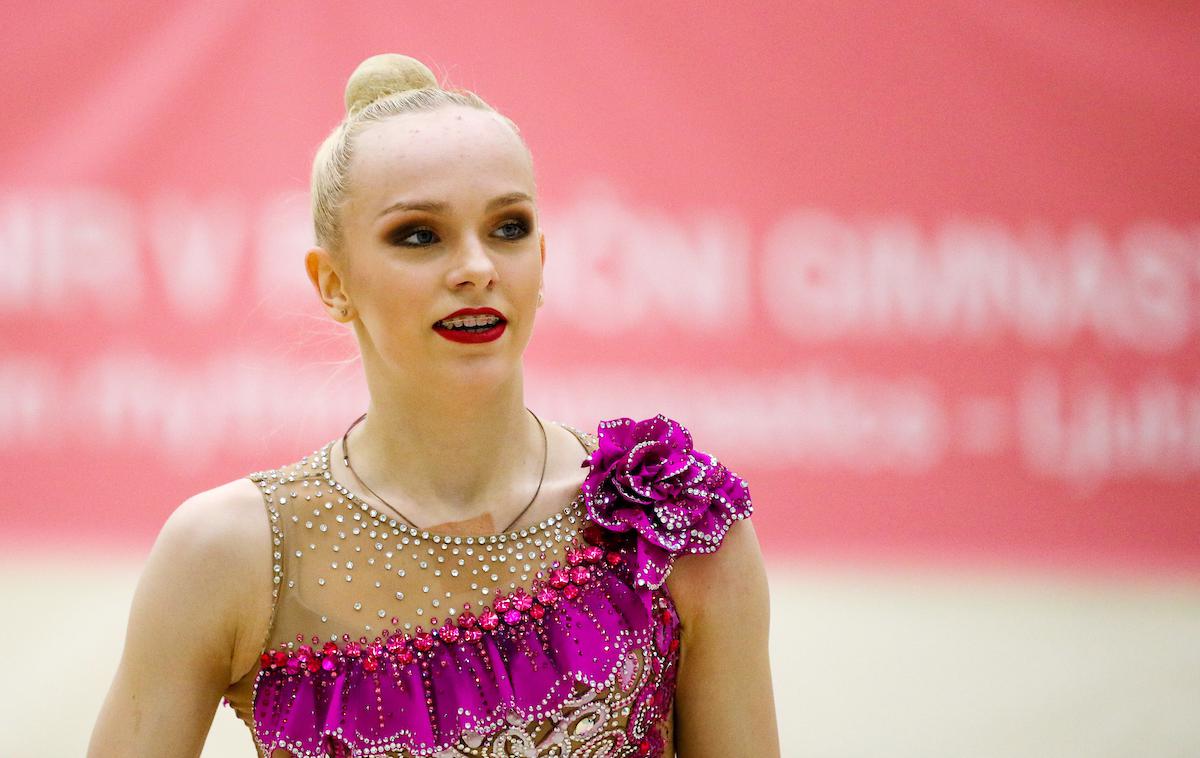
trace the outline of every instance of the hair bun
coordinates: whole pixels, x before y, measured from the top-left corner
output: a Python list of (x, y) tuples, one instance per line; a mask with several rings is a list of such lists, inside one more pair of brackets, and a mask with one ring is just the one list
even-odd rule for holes
[(378, 99), (405, 91), (439, 86), (431, 70), (417, 59), (399, 54), (389, 53), (372, 56), (361, 62), (348, 79), (345, 91), (345, 104), (348, 115), (353, 115)]

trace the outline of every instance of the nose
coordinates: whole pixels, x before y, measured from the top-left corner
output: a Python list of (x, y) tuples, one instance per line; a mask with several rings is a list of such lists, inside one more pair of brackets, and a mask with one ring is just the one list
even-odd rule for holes
[(487, 245), (473, 235), (466, 235), (462, 243), (455, 252), (454, 263), (450, 271), (451, 285), (456, 288), (469, 283), (484, 290), (498, 279), (498, 273)]

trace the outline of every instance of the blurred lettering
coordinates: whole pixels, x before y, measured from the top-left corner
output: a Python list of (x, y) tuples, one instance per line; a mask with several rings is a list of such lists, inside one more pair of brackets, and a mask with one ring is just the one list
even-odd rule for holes
[(1087, 334), (1108, 345), (1148, 352), (1176, 350), (1193, 337), (1197, 319), (1197, 260), (1200, 254), (1194, 237), (1159, 222), (1131, 226), (1113, 242), (1094, 225), (1080, 222), (1058, 237), (1036, 224), (1020, 233), (992, 221), (948, 220), (927, 236), (903, 217), (852, 224), (820, 211), (795, 212), (782, 220), (768, 233), (763, 256), (762, 283), (765, 306), (777, 328), (797, 340), (812, 341), (893, 336), (930, 340), (948, 338), (976, 341), (1010, 333), (1033, 345), (1060, 346)]
[(243, 246), (247, 229), (244, 205), (232, 196), (218, 196), (202, 201), (177, 193), (169, 193), (157, 198), (151, 205), (148, 227), (151, 254), (157, 265), (157, 271), (164, 295), (176, 316), (193, 321), (221, 318), (230, 293), (237, 283), (238, 265), (243, 259)]
[(138, 255), (137, 227), (131, 206), (121, 196), (104, 191), (82, 187), (68, 191), (11, 193), (0, 198), (0, 258), (4, 269), (0, 281), (0, 308), (11, 314), (24, 312), (56, 316), (97, 309), (107, 317), (119, 317), (133, 312), (142, 303), (144, 275)]

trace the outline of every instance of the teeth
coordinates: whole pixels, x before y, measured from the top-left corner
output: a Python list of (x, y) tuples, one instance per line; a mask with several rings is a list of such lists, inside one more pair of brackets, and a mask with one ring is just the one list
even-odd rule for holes
[(500, 318), (490, 315), (484, 316), (469, 316), (439, 321), (439, 325), (450, 328), (461, 327), (485, 326), (494, 324), (499, 322)]

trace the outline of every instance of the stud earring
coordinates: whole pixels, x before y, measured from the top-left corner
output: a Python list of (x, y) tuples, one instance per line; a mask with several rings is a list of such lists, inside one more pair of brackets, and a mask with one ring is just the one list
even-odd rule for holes
[(542, 305), (544, 301), (544, 299), (543, 292), (539, 290), (538, 297), (538, 305)]

